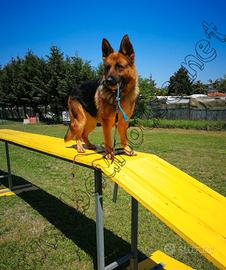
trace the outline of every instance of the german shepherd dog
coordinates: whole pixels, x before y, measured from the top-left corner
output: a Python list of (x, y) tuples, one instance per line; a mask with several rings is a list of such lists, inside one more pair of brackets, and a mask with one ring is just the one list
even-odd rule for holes
[[(128, 36), (126, 34), (121, 41), (119, 52), (114, 51), (109, 42), (105, 39), (102, 40), (102, 51), (104, 70), (104, 74), (101, 81), (90, 81), (86, 82), (79, 87), (73, 90), (68, 99), (68, 104), (70, 119), (71, 120), (69, 128), (64, 138), (65, 142), (72, 140), (75, 136), (77, 143), (77, 151), (81, 153), (85, 152), (82, 142), (83, 139), (88, 149), (95, 149), (95, 145), (91, 144), (88, 138), (89, 133), (96, 127), (97, 122), (101, 123), (103, 130), (104, 140), (104, 144), (106, 155), (105, 157), (109, 159), (113, 159), (114, 155), (112, 147), (111, 130), (115, 123), (116, 113), (116, 93), (118, 85), (120, 85), (120, 104), (128, 118), (130, 120), (134, 110), (136, 98), (138, 94), (138, 79), (134, 61), (135, 56), (133, 48)], [(135, 155), (135, 152), (129, 147), (127, 135), (128, 122), (124, 120), (122, 113), (119, 110), (118, 119), (118, 130), (123, 150), (126, 155)]]

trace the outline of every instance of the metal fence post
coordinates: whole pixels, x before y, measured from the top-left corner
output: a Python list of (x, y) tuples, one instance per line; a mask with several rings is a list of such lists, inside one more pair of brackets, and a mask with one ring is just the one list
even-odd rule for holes
[(104, 234), (103, 215), (103, 207), (102, 188), (102, 174), (100, 170), (95, 169), (94, 171), (95, 185), (95, 192), (96, 212), (96, 231), (97, 251), (97, 262), (98, 270), (103, 270), (105, 269), (105, 265), (104, 238)]

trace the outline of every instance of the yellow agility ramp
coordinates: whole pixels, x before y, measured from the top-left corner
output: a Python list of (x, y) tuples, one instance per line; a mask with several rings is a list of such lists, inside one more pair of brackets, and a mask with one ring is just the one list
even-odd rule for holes
[(78, 154), (76, 150), (74, 141), (65, 144), (63, 139), (5, 129), (0, 131), (0, 140), (18, 145), (33, 150), (67, 160), (90, 167), (98, 168), (107, 175), (122, 188), (146, 208), (154, 214), (180, 236), (220, 269), (226, 269), (226, 198), (177, 168), (155, 155), (139, 152), (138, 151), (137, 156), (131, 157), (122, 155), (116, 156), (116, 160), (112, 164), (101, 157), (102, 155), (89, 150), (84, 154)]
[(19, 194), (23, 192), (35, 190), (39, 189), (38, 188), (32, 185), (30, 187), (26, 187), (24, 188), (21, 186), (19, 190), (15, 190), (13, 191), (8, 188), (2, 189), (0, 189), (0, 197), (5, 197)]
[[(152, 269), (160, 264), (162, 264), (163, 267), (162, 270), (194, 270), (194, 269), (176, 260), (159, 250), (158, 250), (153, 253), (152, 253), (150, 257), (140, 263), (139, 264), (139, 270), (148, 270)], [(161, 263), (164, 262), (164, 264)]]

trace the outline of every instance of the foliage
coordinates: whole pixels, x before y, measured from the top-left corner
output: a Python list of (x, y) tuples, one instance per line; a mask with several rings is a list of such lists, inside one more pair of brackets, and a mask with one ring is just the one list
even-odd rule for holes
[(192, 94), (192, 83), (189, 78), (187, 70), (182, 66), (177, 70), (179, 71), (176, 72), (170, 77), (168, 89), (168, 95), (178, 95), (176, 96), (183, 95), (188, 95)]
[(30, 51), (28, 51), (23, 60), (18, 57), (12, 60), (2, 68), (0, 67), (0, 106), (21, 107), (29, 107), (33, 108), (34, 113), (39, 113), (42, 118), (42, 113), (40, 110), (40, 106), (45, 106), (45, 114), (48, 106), (58, 119), (61, 113), (61, 112), (67, 108), (67, 97), (71, 91), (72, 88), (86, 80), (98, 78), (95, 70), (88, 61), (84, 61), (78, 56), (69, 57), (65, 58), (63, 54), (58, 47), (52, 46), (50, 49), (50, 54), (44, 59), (37, 56)]
[(97, 78), (102, 78), (102, 77), (104, 73), (104, 66), (101, 62), (96, 69), (96, 74)]
[[(53, 112), (58, 122), (62, 111), (67, 109), (67, 97), (75, 86), (76, 87), (86, 80), (101, 79), (103, 75), (103, 64), (99, 64), (97, 68), (92, 67), (90, 61), (85, 61), (77, 55), (65, 57), (63, 53), (58, 47), (52, 46), (48, 55), (44, 58), (40, 58), (31, 51), (27, 52), (24, 58), (17, 57), (12, 59), (4, 67), (0, 66), (0, 106), (12, 108), (17, 111), (20, 119), (20, 112), (19, 108), (23, 108), (25, 116), (27, 107), (32, 108), (33, 114), (39, 113), (40, 117), (47, 113), (47, 108)], [(155, 102), (155, 96), (175, 95), (206, 94), (208, 91), (208, 85), (202, 83), (201, 81), (191, 82), (185, 68), (181, 67), (176, 73), (170, 77), (169, 86), (167, 87), (158, 88), (155, 81), (152, 77), (146, 78), (139, 77), (139, 87), (140, 91), (138, 97), (134, 114), (134, 118), (155, 118), (155, 114), (153, 110), (153, 105)], [(211, 88), (221, 92), (226, 92), (226, 74), (224, 77), (210, 82)]]
[(205, 83), (204, 85), (200, 80), (197, 81), (192, 84), (192, 93), (195, 94), (207, 94), (208, 92), (208, 87)]
[(1, 86), (0, 99), (1, 104), (11, 105), (12, 104), (16, 106), (20, 105), (21, 101), (20, 96), (23, 91), (23, 80), (22, 76), (23, 70), (22, 71), (23, 59), (22, 61), (19, 57), (16, 59), (12, 59), (10, 63), (9, 63), (3, 68), (1, 72), (0, 83)]
[(206, 130), (226, 130), (226, 125), (225, 121), (221, 120), (216, 120), (218, 121), (212, 120), (185, 120), (181, 119), (179, 120), (159, 119), (134, 119), (130, 121), (130, 125), (132, 126), (136, 126), (138, 122), (141, 126), (148, 128), (176, 128), (187, 129)]
[(151, 113), (151, 109), (150, 105), (157, 90), (155, 81), (150, 77), (151, 78), (143, 78), (139, 76), (139, 94), (137, 100), (134, 114), (134, 118), (149, 118)]
[(215, 81), (210, 80), (210, 82), (211, 88), (219, 92), (226, 93), (226, 76), (225, 74), (223, 78), (216, 79)]

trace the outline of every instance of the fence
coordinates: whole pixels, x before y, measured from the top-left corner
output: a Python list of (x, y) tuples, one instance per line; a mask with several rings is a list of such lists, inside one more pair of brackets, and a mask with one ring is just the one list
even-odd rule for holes
[(226, 120), (226, 110), (220, 110), (200, 109), (194, 109), (190, 108), (190, 109), (183, 108), (181, 109), (164, 109), (160, 110), (160, 118), (170, 119), (175, 120), (175, 119), (194, 120)]
[[(150, 104), (149, 111), (152, 111), (144, 118), (158, 118), (171, 119), (200, 120), (222, 120), (226, 121), (226, 98), (216, 98), (204, 97), (200, 98), (182, 97), (155, 97)], [(35, 116), (34, 112), (32, 107), (0, 107), (0, 119), (19, 120), (26, 118), (26, 114), (30, 116)], [(42, 112), (47, 110), (43, 107), (39, 107)], [(62, 118), (67, 117), (64, 114)], [(44, 114), (48, 119), (48, 115)], [(47, 107), (48, 111), (51, 109)]]
[(20, 107), (0, 106), (0, 119), (2, 119), (7, 120), (5, 119), (14, 120), (21, 120), (28, 117), (26, 115), (32, 116), (36, 116), (35, 115), (34, 111), (32, 107)]
[(207, 97), (203, 98), (178, 97), (177, 97), (158, 97), (151, 102), (150, 107), (152, 114), (154, 118), (174, 119), (195, 120), (226, 120), (226, 98), (211, 98)]

